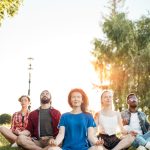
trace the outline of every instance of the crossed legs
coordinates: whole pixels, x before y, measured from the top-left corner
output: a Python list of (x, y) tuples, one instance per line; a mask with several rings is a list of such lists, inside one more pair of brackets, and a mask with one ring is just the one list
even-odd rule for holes
[(120, 150), (125, 148), (129, 148), (127, 147), (131, 146), (132, 142), (134, 141), (135, 137), (129, 134), (127, 135), (111, 150)]
[(12, 144), (16, 141), (17, 137), (12, 131), (13, 130), (6, 128), (8, 127), (1, 126), (0, 129), (0, 133)]
[(18, 145), (26, 149), (31, 150), (42, 150), (42, 148), (36, 144), (36, 143), (32, 141), (31, 137), (30, 137), (23, 135), (19, 135), (16, 142), (17, 142)]
[[(102, 146), (93, 146), (88, 149), (89, 150), (104, 150)], [(56, 147), (51, 147), (47, 150), (63, 150), (59, 147), (55, 146)]]

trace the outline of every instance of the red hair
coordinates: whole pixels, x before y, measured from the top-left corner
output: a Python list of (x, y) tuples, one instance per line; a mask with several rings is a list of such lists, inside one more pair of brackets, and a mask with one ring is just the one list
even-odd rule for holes
[(71, 90), (68, 95), (68, 102), (71, 107), (73, 107), (71, 101), (71, 99), (72, 93), (77, 92), (79, 92), (82, 96), (83, 103), (81, 104), (81, 108), (82, 112), (87, 113), (88, 111), (87, 110), (89, 103), (88, 98), (86, 94), (82, 89), (78, 88), (75, 88)]

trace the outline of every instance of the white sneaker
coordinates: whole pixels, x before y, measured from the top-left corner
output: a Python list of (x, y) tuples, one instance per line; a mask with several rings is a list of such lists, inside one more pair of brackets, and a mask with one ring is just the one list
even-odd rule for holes
[(16, 142), (12, 144), (11, 147), (18, 147), (17, 143)]
[(144, 146), (149, 150), (150, 150), (150, 142), (147, 142), (148, 143)]
[(144, 146), (140, 146), (135, 150), (147, 150)]

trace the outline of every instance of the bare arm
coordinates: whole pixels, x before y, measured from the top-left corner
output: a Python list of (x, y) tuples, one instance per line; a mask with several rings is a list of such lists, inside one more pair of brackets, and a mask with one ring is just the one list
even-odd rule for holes
[(103, 140), (97, 138), (96, 133), (95, 135), (95, 131), (93, 127), (89, 127), (88, 130), (88, 138), (90, 142), (94, 145), (99, 145), (103, 144)]
[(56, 139), (50, 139), (49, 144), (52, 145), (58, 146), (63, 140), (64, 138), (65, 131), (65, 127), (64, 126), (60, 126), (58, 136), (57, 134)]
[(103, 134), (105, 134), (105, 130), (103, 126), (99, 120), (100, 114), (100, 112), (97, 112), (94, 117), (94, 119), (96, 124), (96, 128), (95, 126), (96, 133), (100, 134), (99, 133), (99, 132)]
[(118, 121), (120, 129), (122, 134), (128, 134), (128, 132), (123, 126), (123, 124), (120, 112), (117, 112)]
[(99, 112), (97, 112), (94, 117), (95, 123), (96, 123), (95, 132), (98, 133), (99, 131), (98, 132), (99, 120)]

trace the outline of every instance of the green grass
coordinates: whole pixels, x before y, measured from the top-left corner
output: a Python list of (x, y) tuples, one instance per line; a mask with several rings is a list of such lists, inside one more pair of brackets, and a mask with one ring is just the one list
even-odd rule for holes
[(19, 148), (11, 148), (11, 146), (9, 142), (0, 134), (0, 150), (19, 150)]
[[(11, 144), (0, 134), (0, 150), (22, 150), (18, 148), (11, 148)], [(131, 147), (127, 150), (135, 150), (135, 148)]]

